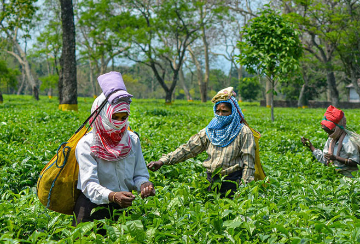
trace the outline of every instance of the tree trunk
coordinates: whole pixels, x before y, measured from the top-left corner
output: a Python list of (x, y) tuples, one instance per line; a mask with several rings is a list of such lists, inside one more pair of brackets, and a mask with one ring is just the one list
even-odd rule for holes
[(165, 74), (162, 75), (162, 76), (159, 74), (154, 62), (153, 63), (152, 61), (150, 66), (153, 71), (156, 78), (164, 90), (165, 92), (165, 103), (167, 104), (171, 104), (172, 94), (175, 88), (177, 80), (178, 74), (178, 70), (174, 69), (173, 72), (173, 80), (171, 85), (169, 89), (165, 83), (164, 78)]
[(270, 86), (271, 93), (270, 91), (269, 95), (270, 93), (270, 98), (271, 114), (271, 121), (274, 122), (274, 82), (272, 79), (270, 82), (269, 80)]
[[(241, 64), (238, 69), (237, 67), (238, 78), (239, 84), (242, 82), (242, 77), (243, 79), (242, 75), (243, 67)], [(239, 95), (238, 93), (239, 97), (239, 102), (242, 102), (241, 92), (239, 89)]]
[(172, 91), (168, 90), (164, 92), (166, 93), (165, 97), (165, 103), (167, 104), (171, 104), (172, 100)]
[(305, 106), (305, 96), (306, 84), (303, 84), (301, 89), (298, 101), (298, 108), (303, 108), (301, 107)]
[(302, 74), (304, 82), (304, 83), (301, 89), (298, 101), (298, 108), (302, 108), (303, 106), (307, 106), (308, 104), (306, 93), (307, 88), (309, 79), (308, 78), (307, 74), (306, 76), (306, 71), (303, 71)]
[(327, 71), (327, 79), (328, 89), (330, 93), (330, 99), (331, 103), (334, 107), (338, 107), (339, 105), (339, 95), (338, 91), (336, 87), (336, 83), (335, 76), (333, 70), (334, 69), (330, 66), (328, 64), (326, 69)]
[(269, 84), (269, 90), (267, 91), (270, 99), (271, 114), (271, 121), (274, 122), (274, 94), (276, 82), (273, 78), (274, 77), (271, 72), (267, 77), (267, 81)]
[(151, 82), (151, 93), (154, 93), (155, 88), (154, 85), (154, 80), (152, 77)]
[(90, 78), (90, 82), (92, 86), (93, 94), (93, 98), (96, 98), (98, 94), (97, 95), (96, 87), (96, 83), (93, 76), (93, 72), (94, 68), (92, 64), (92, 62), (89, 58), (90, 77), (88, 78)]
[(20, 56), (12, 52), (8, 51), (7, 52), (12, 55), (17, 59), (24, 69), (26, 77), (28, 82), (31, 87), (32, 92), (33, 90), (33, 95), (36, 100), (39, 100), (38, 91), (38, 87), (37, 89), (36, 83), (32, 75), (30, 66), (28, 61), (27, 60), (25, 52), (22, 49), (18, 43), (16, 43), (14, 44), (17, 49), (17, 50), (20, 55)]
[(33, 95), (36, 99), (37, 96), (38, 99), (36, 100), (39, 100), (39, 93), (37, 87), (33, 87)]
[(184, 90), (184, 92), (186, 96), (188, 101), (193, 101), (193, 99), (190, 94), (189, 91), (186, 86), (185, 81), (183, 70), (182, 67), (179, 72), (179, 79), (182, 86)]
[(228, 74), (227, 81), (226, 82), (228, 88), (231, 84), (231, 73), (233, 65), (233, 62), (230, 62), (230, 68)]
[(28, 77), (28, 80), (30, 84), (32, 87), (33, 95), (36, 100), (39, 100), (39, 94), (38, 89), (35, 83), (33, 76), (32, 77), (30, 66), (27, 60), (25, 59), (24, 65), (25, 67), (26, 76)]
[(203, 101), (203, 97), (205, 96), (206, 98), (206, 90), (204, 91), (203, 77), (202, 68), (200, 64), (195, 55), (190, 46), (189, 45), (188, 49), (191, 57), (196, 67), (197, 73), (198, 83), (200, 91), (201, 101)]
[(3, 96), (1, 90), (0, 91), (0, 104), (3, 103)]
[(50, 87), (48, 91), (48, 96), (51, 100), (52, 96), (52, 88)]
[(72, 0), (60, 0), (63, 37), (62, 38), (63, 42), (62, 57), (62, 74), (61, 97), (59, 109), (64, 110), (73, 110), (77, 111), (78, 108), (77, 103), (77, 74), (76, 65), (75, 42), (75, 35), (74, 14), (73, 9)]
[(20, 86), (17, 92), (17, 96), (18, 94), (19, 96), (24, 88), (25, 82), (25, 78), (26, 80), (24, 69), (22, 69), (22, 81)]
[(5, 30), (6, 34), (10, 40), (11, 40), (17, 51), (19, 55), (15, 54), (14, 52), (8, 51), (6, 52), (8, 53), (15, 57), (25, 70), (25, 72), (27, 79), (28, 82), (34, 92), (33, 93), (35, 99), (39, 101), (39, 97), (35, 95), (39, 95), (38, 94), (38, 89), (35, 81), (32, 75), (29, 63), (26, 57), (26, 54), (21, 47), (17, 41), (17, 40), (12, 37), (9, 31)]
[(63, 61), (62, 54), (59, 59), (60, 67), (59, 73), (58, 90), (59, 94), (58, 96), (59, 100), (59, 104), (61, 104), (61, 102), (63, 99), (63, 94), (62, 96), (63, 92)]
[(208, 44), (206, 39), (205, 26), (206, 25), (203, 25), (202, 30), (202, 36), (204, 48), (205, 64), (205, 75), (204, 80), (202, 86), (201, 100), (202, 102), (206, 102), (207, 100), (207, 90), (210, 73), (209, 62), (209, 50)]
[(100, 73), (99, 75), (105, 74), (106, 72), (107, 63), (106, 65), (105, 62), (103, 55), (102, 57), (101, 55)]
[(268, 78), (267, 80), (266, 78), (266, 90), (265, 92), (266, 96), (265, 94), (266, 100), (266, 107), (270, 107), (272, 106), (271, 104), (272, 98), (270, 93), (271, 87), (271, 83)]

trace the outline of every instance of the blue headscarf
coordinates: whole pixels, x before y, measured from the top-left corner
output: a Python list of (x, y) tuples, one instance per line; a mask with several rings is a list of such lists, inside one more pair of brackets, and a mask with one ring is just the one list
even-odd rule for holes
[[(206, 133), (208, 137), (213, 145), (221, 147), (225, 147), (228, 145), (236, 138), (243, 126), (242, 119), (244, 116), (235, 98), (231, 95), (230, 99), (222, 101), (216, 102), (213, 109), (214, 110), (215, 118), (212, 119), (206, 128)], [(227, 116), (221, 116), (216, 114), (216, 106), (221, 103), (228, 103), (232, 106), (232, 111), (231, 115)]]

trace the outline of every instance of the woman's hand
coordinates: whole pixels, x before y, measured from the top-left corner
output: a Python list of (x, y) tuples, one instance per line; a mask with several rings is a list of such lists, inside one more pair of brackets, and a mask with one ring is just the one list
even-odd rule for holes
[(329, 160), (327, 161), (333, 160), (337, 160), (337, 157), (336, 156), (332, 154), (327, 153), (324, 155), (325, 159)]
[(140, 188), (141, 193), (141, 197), (144, 198), (151, 196), (155, 196), (155, 190), (154, 186), (152, 182), (146, 182), (142, 184)]
[(109, 195), (109, 200), (116, 203), (121, 207), (125, 208), (130, 206), (132, 205), (132, 201), (136, 198), (135, 197), (131, 192), (122, 191), (120, 192), (111, 192)]
[(308, 147), (312, 152), (313, 150), (314, 152), (315, 148), (312, 144), (309, 139), (302, 137), (301, 139), (301, 143), (302, 142), (304, 146)]
[(162, 167), (163, 166), (163, 162), (159, 161), (154, 161), (150, 162), (148, 165), (147, 163), (147, 168), (151, 170), (152, 171), (156, 171)]

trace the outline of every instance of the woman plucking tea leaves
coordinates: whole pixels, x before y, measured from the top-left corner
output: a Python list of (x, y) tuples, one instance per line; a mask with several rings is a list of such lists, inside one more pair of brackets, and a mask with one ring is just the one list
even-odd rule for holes
[(302, 143), (310, 149), (317, 160), (325, 165), (329, 166), (333, 165), (338, 172), (348, 177), (353, 178), (351, 172), (358, 170), (357, 165), (359, 162), (359, 153), (358, 146), (353, 141), (351, 135), (350, 137), (351, 132), (345, 129), (346, 127), (346, 119), (345, 115), (342, 110), (340, 110), (330, 105), (324, 115), (324, 117), (321, 123), (322, 129), (327, 133), (329, 138), (326, 142), (323, 150), (317, 149), (313, 146), (309, 139), (305, 138), (301, 138)]
[[(133, 190), (140, 192), (142, 197), (155, 196), (155, 191), (154, 186), (149, 180), (149, 174), (143, 157), (139, 138), (136, 134), (128, 130), (128, 120), (130, 113), (130, 104), (132, 95), (127, 92), (120, 73), (116, 72), (111, 72), (98, 77), (98, 81), (103, 91), (103, 92), (94, 102), (92, 108), (92, 112), (96, 110), (104, 101), (107, 97), (109, 98), (92, 125), (93, 129), (80, 140), (76, 148), (76, 156), (79, 166), (79, 173), (78, 188), (82, 193), (76, 203), (74, 212), (76, 219), (74, 219), (73, 225), (82, 222), (91, 221), (95, 219), (110, 218), (114, 209), (119, 209), (131, 206), (135, 196), (130, 192)], [(106, 207), (92, 213), (92, 210), (99, 206)]]
[[(220, 175), (226, 175), (225, 180), (230, 181), (234, 181), (241, 184), (242, 180), (246, 183), (254, 180), (255, 166), (255, 142), (253, 134), (251, 130), (244, 122), (244, 116), (234, 96), (233, 88), (229, 87), (218, 92), (213, 98), (215, 119), (214, 117), (206, 128), (202, 129), (195, 135), (191, 137), (187, 143), (182, 145), (172, 152), (160, 158), (159, 161), (151, 162), (147, 165), (150, 170), (155, 171), (164, 165), (170, 165), (175, 164), (196, 156), (205, 150), (209, 157), (202, 163), (207, 171), (207, 179), (211, 182), (220, 177), (217, 175), (212, 178), (212, 173), (221, 168)], [(230, 182), (223, 182), (220, 189), (220, 193), (224, 196), (227, 191), (231, 189), (230, 198), (237, 189), (237, 184)]]

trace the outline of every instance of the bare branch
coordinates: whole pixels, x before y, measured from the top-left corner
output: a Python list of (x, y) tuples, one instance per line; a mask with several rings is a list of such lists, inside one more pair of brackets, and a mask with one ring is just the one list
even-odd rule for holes
[(20, 56), (15, 53), (11, 51), (5, 51), (15, 57), (21, 65), (24, 65), (25, 63), (21, 58)]

